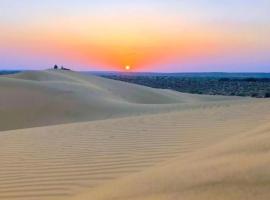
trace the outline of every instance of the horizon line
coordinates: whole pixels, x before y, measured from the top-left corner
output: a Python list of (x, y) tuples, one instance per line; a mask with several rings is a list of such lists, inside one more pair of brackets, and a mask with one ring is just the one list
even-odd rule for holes
[[(128, 71), (108, 70), (74, 70), (71, 68), (69, 68), (73, 71), (78, 72), (87, 72), (106, 73), (127, 73), (131, 74), (138, 73), (147, 73), (166, 74), (183, 74), (194, 73), (192, 74), (201, 73), (215, 73), (234, 74), (240, 73), (251, 74), (262, 73), (265, 74), (270, 74), (270, 70), (269, 72), (263, 71), (239, 71), (235, 72), (229, 71), (181, 71), (170, 72), (156, 71), (132, 71), (126, 72)], [(43, 71), (52, 69), (53, 68), (50, 68), (46, 69), (0, 69), (0, 71)]]

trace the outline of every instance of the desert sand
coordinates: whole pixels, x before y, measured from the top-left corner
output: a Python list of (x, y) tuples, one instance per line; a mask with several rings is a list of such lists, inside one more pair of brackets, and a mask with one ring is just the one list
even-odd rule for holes
[(270, 133), (270, 104), (269, 100), (235, 97), (209, 96), (185, 94), (167, 90), (154, 89), (93, 76), (86, 76), (73, 72), (47, 70), (42, 72), (30, 72), (0, 77), (0, 161), (0, 199), (7, 200), (110, 200), (207, 200), (212, 199), (219, 200), (270, 199)]

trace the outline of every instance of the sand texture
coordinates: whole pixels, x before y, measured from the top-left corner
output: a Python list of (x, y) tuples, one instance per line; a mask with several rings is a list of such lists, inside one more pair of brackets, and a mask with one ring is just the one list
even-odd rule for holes
[(92, 76), (87, 77), (74, 72), (50, 71), (30, 72), (0, 77), (0, 199), (7, 200), (161, 200), (229, 200), (270, 199), (270, 101), (249, 98), (193, 95), (149, 88)]

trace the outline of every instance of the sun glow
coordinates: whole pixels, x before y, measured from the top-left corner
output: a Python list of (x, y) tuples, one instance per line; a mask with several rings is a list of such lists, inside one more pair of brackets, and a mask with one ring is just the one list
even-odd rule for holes
[(128, 71), (132, 70), (131, 69), (131, 68), (128, 64), (126, 67), (125, 65), (125, 70)]
[[(269, 56), (270, 50), (270, 27), (269, 0), (246, 1), (242, 0), (229, 0), (229, 5), (219, 2), (210, 2), (205, 0), (191, 1), (160, 0), (136, 1), (109, 0), (91, 1), (67, 1), (63, 0), (53, 1), (22, 1), (16, 0), (10, 1), (0, 0), (0, 24), (3, 31), (0, 32), (0, 68), (16, 68), (16, 66), (23, 66), (30, 69), (42, 69), (52, 65), (59, 60), (64, 65), (77, 70), (96, 71), (119, 71), (128, 72), (151, 71), (177, 72), (182, 71), (269, 71), (270, 60)], [(241, 10), (244, 4), (246, 9)], [(61, 7), (63, 12), (58, 12)]]

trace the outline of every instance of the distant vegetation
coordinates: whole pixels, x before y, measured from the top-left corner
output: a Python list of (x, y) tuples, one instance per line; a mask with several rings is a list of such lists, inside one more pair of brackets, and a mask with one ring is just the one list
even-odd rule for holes
[(15, 70), (2, 70), (4, 71), (0, 71), (0, 75), (4, 75), (13, 74), (19, 73), (21, 71)]
[(142, 74), (119, 74), (113, 73), (105, 74), (98, 74), (103, 77), (147, 86), (154, 88), (169, 89), (175, 90), (180, 92), (198, 94), (218, 95), (235, 96), (247, 96), (259, 98), (270, 98), (270, 78), (269, 74), (249, 74), (226, 74), (220, 73), (192, 74), (185, 74)]
[[(173, 74), (159, 73), (126, 73), (104, 72), (93, 72), (89, 74), (92, 74), (98, 75), (103, 77), (126, 82), (138, 84), (154, 88), (167, 89), (171, 89), (177, 91), (186, 93), (201, 94), (215, 95), (238, 96), (247, 96), (259, 98), (270, 98), (270, 74), (266, 73), (177, 73)], [(22, 71), (16, 70), (4, 70), (0, 71), (0, 75), (14, 74)], [(59, 67), (54, 66), (54, 69), (70, 70), (63, 67)], [(86, 75), (90, 72), (84, 72)]]

